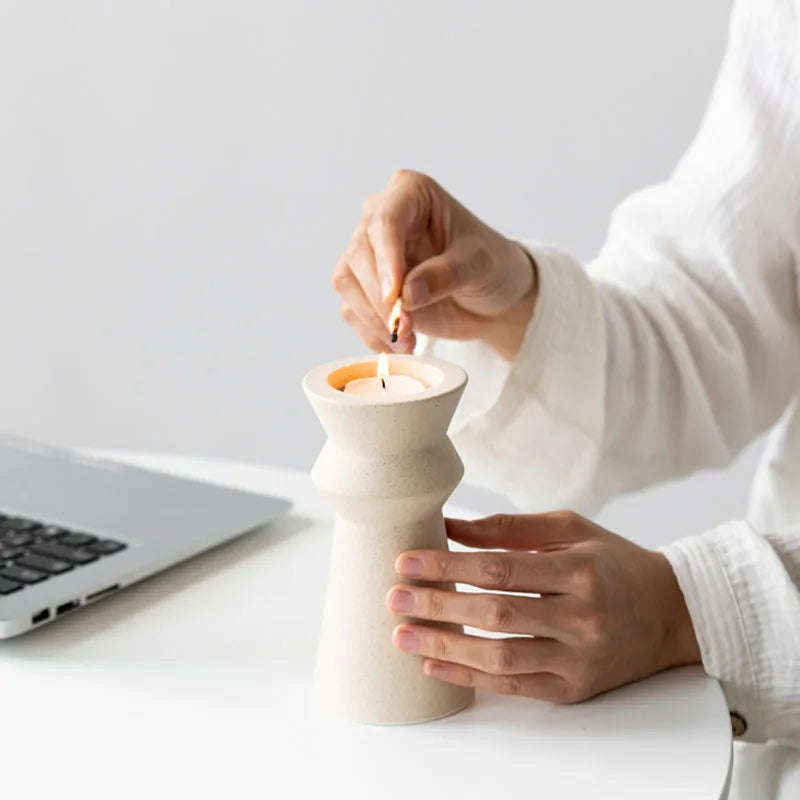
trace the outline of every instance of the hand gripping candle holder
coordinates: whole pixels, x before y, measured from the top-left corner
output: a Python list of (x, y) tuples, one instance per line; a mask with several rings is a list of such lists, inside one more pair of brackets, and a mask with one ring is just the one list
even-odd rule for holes
[[(410, 376), (424, 384), (424, 390), (398, 398), (348, 395), (342, 390), (349, 381), (376, 375), (376, 360), (356, 359), (333, 362), (317, 367), (304, 376), (303, 387), (328, 437), (312, 470), (312, 480), (336, 508), (334, 536), (315, 674), (315, 691), (320, 705), (338, 716), (365, 723), (394, 724), (428, 721), (455, 713), (472, 702), (474, 691), (430, 678), (422, 672), (422, 657), (398, 650), (391, 641), (393, 628), (405, 619), (388, 611), (385, 600), (390, 588), (401, 581), (393, 566), (399, 553), (412, 549), (448, 549), (441, 507), (463, 476), (463, 465), (446, 432), (466, 383), (466, 372), (454, 365), (427, 357), (395, 355), (390, 358), (390, 373)], [(460, 626), (442, 625), (458, 631)]]

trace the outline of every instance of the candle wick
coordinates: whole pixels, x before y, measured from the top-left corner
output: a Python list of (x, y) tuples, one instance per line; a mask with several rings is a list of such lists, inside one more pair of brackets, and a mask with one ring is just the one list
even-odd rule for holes
[(385, 380), (382, 376), (381, 378), (381, 383), (382, 387), (385, 391), (386, 388), (386, 385)]

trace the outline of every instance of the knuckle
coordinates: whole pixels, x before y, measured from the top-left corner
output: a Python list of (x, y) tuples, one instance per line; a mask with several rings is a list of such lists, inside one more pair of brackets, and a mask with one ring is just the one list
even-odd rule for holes
[(582, 694), (580, 688), (574, 684), (569, 684), (565, 682), (563, 686), (553, 689), (551, 701), (561, 705), (567, 705), (580, 702), (585, 698)]
[(560, 688), (559, 698), (558, 702), (565, 704), (571, 704), (581, 702), (589, 698), (595, 694), (593, 677), (587, 670), (582, 669), (569, 681), (565, 681)]
[(493, 644), (490, 649), (487, 661), (487, 669), (489, 673), (500, 675), (505, 675), (513, 673), (516, 665), (517, 659), (515, 648), (510, 644), (501, 640)]
[(445, 661), (449, 660), (450, 650), (449, 642), (445, 636), (439, 635), (433, 639), (433, 646), (434, 656), (440, 660)]
[(346, 323), (351, 324), (355, 321), (356, 316), (353, 310), (350, 306), (345, 303), (343, 303), (341, 307), (341, 317)]
[(337, 267), (334, 271), (331, 278), (331, 285), (336, 292), (340, 294), (347, 290), (349, 284), (350, 274), (349, 269), (342, 267)]
[(509, 600), (501, 596), (489, 596), (484, 599), (482, 618), (484, 629), (492, 631), (500, 631), (507, 630), (512, 623), (515, 615), (514, 608)]
[(393, 228), (396, 224), (397, 220), (396, 213), (387, 208), (381, 208), (372, 217), (368, 225), (368, 234), (371, 239)]
[(608, 628), (606, 621), (602, 615), (593, 612), (585, 617), (581, 626), (581, 633), (585, 645), (594, 649), (606, 641)]
[(445, 609), (445, 604), (441, 593), (433, 591), (428, 594), (426, 608), (427, 606), (427, 616), (432, 619), (439, 619), (444, 615)]
[(519, 678), (515, 676), (506, 676), (498, 683), (498, 690), (500, 694), (509, 695), (518, 695), (522, 694), (522, 684)]
[(431, 580), (438, 581), (446, 580), (451, 574), (451, 570), (449, 562), (447, 558), (443, 557), (444, 558), (434, 559), (430, 561)]
[(511, 584), (511, 575), (512, 571), (509, 561), (501, 556), (487, 556), (482, 559), (479, 568), (479, 576), (482, 584), (488, 588), (505, 588)]
[(577, 569), (577, 574), (582, 592), (586, 598), (592, 601), (598, 601), (602, 593), (603, 581), (600, 560), (596, 555), (591, 553), (587, 553), (583, 555)]
[(418, 192), (423, 195), (430, 193), (436, 184), (433, 178), (426, 174), (414, 170), (406, 169), (398, 169), (393, 174), (389, 182), (389, 186), (393, 187), (402, 186), (404, 191), (409, 191), (413, 193)]
[(379, 196), (378, 194), (370, 194), (364, 201), (362, 205), (362, 215), (367, 216), (371, 213), (378, 200)]
[(390, 183), (395, 183), (411, 181), (424, 177), (419, 173), (413, 170), (402, 168), (395, 170), (390, 179)]
[[(347, 264), (352, 264), (358, 260), (363, 253), (364, 247), (364, 236), (362, 232), (357, 233), (359, 234), (354, 235), (346, 247), (343, 256), (343, 261)], [(345, 272), (349, 273), (351, 271), (349, 267), (346, 267)]]
[(553, 512), (551, 515), (552, 521), (560, 527), (567, 529), (573, 528), (581, 519), (580, 515), (568, 509), (563, 509)]
[(503, 513), (498, 513), (489, 517), (487, 521), (490, 525), (500, 531), (508, 532), (515, 526), (515, 518), (513, 514)]
[(464, 674), (463, 679), (463, 685), (469, 687), (474, 687), (476, 684), (476, 675), (474, 671), (470, 669), (467, 669)]
[[(447, 288), (456, 287), (458, 283), (458, 271), (456, 265), (452, 262), (448, 260), (442, 262), (437, 268), (439, 272), (439, 279), (443, 288)], [(504, 515), (496, 515), (500, 517)]]
[(591, 600), (597, 599), (600, 595), (601, 581), (598, 570), (593, 566), (584, 568), (582, 575), (582, 580), (587, 598)]

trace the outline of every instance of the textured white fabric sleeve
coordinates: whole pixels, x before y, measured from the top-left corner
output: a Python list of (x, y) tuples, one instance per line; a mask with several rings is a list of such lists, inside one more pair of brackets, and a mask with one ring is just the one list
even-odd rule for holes
[(761, 535), (744, 522), (732, 522), (698, 536), (683, 539), (661, 549), (674, 568), (691, 615), (706, 671), (720, 680), (729, 708), (742, 716), (748, 725), (744, 740), (757, 741), (776, 739), (800, 747), (800, 570), (800, 527), (777, 534)]
[[(453, 427), (453, 438), (467, 465), (466, 478), (504, 493), (527, 511), (569, 506), (590, 513), (615, 494), (699, 469), (727, 463), (738, 450), (776, 420), (800, 385), (800, 283), (797, 273), (800, 141), (800, 61), (796, 12), (789, 0), (740, 0), (735, 9), (726, 56), (700, 133), (668, 182), (633, 195), (615, 212), (607, 240), (596, 260), (585, 267), (569, 256), (533, 242), (526, 245), (539, 266), (541, 294), (519, 355), (507, 365), (483, 345), (428, 341), (426, 351), (464, 364), (472, 381)], [(685, 594), (707, 672), (720, 679), (730, 706), (748, 720), (748, 739), (778, 738), (797, 743), (800, 736), (800, 530), (763, 536), (739, 521), (664, 548)]]
[(430, 340), (424, 351), (465, 365), (471, 381), (451, 432), (467, 466), (467, 479), (507, 494), (516, 504), (530, 510), (567, 506), (590, 513), (614, 495), (699, 469), (726, 464), (744, 445), (774, 422), (800, 384), (796, 208), (800, 202), (800, 172), (788, 166), (800, 163), (800, 105), (796, 101), (800, 70), (796, 47), (797, 23), (789, 0), (750, 0), (736, 4), (727, 52), (700, 132), (668, 181), (632, 196), (615, 211), (607, 240), (597, 258), (585, 267), (563, 252), (535, 243), (525, 244), (539, 266), (540, 296), (520, 352), (510, 366), (482, 344)]

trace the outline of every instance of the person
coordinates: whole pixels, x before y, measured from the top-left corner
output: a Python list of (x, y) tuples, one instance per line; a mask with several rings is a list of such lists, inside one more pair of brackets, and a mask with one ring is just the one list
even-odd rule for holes
[[(735, 4), (726, 54), (698, 135), (667, 181), (629, 197), (614, 213), (607, 239), (596, 259), (585, 265), (546, 243), (512, 241), (478, 219), (430, 177), (402, 169), (364, 205), (363, 216), (332, 275), (345, 319), (373, 350), (388, 350), (387, 321), (394, 299), (402, 296), (404, 309), (395, 351), (409, 353), (416, 348), (464, 364), (471, 378), (452, 436), (473, 480), (508, 494), (517, 506), (540, 512), (447, 523), (450, 538), (479, 549), (468, 553), (409, 552), (397, 559), (398, 581), (386, 600), (392, 611), (421, 620), (395, 629), (394, 645), (425, 656), (423, 670), (441, 680), (556, 702), (575, 702), (676, 665), (699, 663), (722, 684), (737, 738), (800, 745), (800, 175), (800, 3), (789, 0), (740, 0)], [(657, 551), (645, 550), (583, 518), (620, 493), (724, 463), (770, 426), (774, 426), (755, 484), (748, 518), (684, 536)], [(516, 635), (498, 640), (434, 629), (425, 620), (447, 621)], [(435, 588), (439, 580), (468, 583), (488, 590), (476, 596)], [(402, 579), (435, 583), (422, 588)]]

